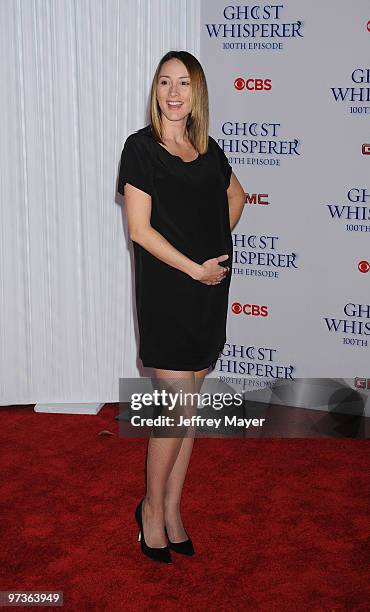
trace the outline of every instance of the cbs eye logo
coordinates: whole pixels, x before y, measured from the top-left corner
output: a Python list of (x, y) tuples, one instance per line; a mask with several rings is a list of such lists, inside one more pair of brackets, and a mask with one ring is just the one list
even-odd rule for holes
[(271, 79), (251, 78), (246, 79), (246, 80), (241, 77), (237, 77), (234, 81), (234, 88), (239, 91), (246, 89), (250, 91), (264, 91), (262, 90), (268, 91), (272, 89), (272, 84)]
[(362, 273), (368, 273), (370, 269), (370, 264), (368, 261), (364, 260), (363, 260), (358, 263), (358, 270)]
[(249, 316), (259, 316), (264, 317), (268, 316), (268, 306), (261, 306), (257, 304), (242, 304), (238, 302), (234, 302), (231, 307), (232, 312), (238, 315), (242, 314)]

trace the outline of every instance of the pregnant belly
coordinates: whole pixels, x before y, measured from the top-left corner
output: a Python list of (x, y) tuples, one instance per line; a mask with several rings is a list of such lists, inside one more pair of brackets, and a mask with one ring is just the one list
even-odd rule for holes
[(232, 254), (232, 239), (230, 231), (217, 224), (210, 224), (202, 228), (195, 225), (191, 230), (184, 231), (182, 227), (167, 228), (160, 227), (155, 228), (167, 239), (170, 244), (183, 254), (198, 263), (202, 263), (206, 260), (227, 253)]

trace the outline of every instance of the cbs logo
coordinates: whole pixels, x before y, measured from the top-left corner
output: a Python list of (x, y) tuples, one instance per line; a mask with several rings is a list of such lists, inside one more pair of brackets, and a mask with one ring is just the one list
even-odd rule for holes
[(264, 317), (268, 316), (268, 306), (262, 306), (255, 304), (246, 304), (242, 305), (242, 304), (238, 302), (234, 302), (231, 307), (232, 312), (238, 315), (242, 313), (248, 316), (259, 316)]
[(250, 78), (246, 79), (239, 77), (234, 80), (234, 86), (236, 90), (240, 91), (244, 89), (251, 91), (261, 91), (263, 90), (268, 91), (272, 89), (271, 79)]
[(358, 270), (362, 273), (368, 273), (370, 269), (370, 264), (368, 261), (364, 260), (363, 260), (358, 263)]

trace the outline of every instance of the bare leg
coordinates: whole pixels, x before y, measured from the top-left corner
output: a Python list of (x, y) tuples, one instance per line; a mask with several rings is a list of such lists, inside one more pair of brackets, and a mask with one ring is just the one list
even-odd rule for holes
[[(146, 492), (142, 508), (144, 537), (147, 545), (151, 547), (163, 547), (167, 545), (167, 541), (164, 530), (165, 520), (165, 508), (164, 504), (166, 484), (181, 447), (183, 441), (181, 437), (168, 438), (150, 437), (148, 445), (146, 473), (147, 477)], [(154, 369), (154, 374), (161, 388), (160, 379), (164, 379), (162, 388), (166, 388), (166, 380), (171, 378), (171, 388), (175, 389), (177, 385), (184, 391), (194, 392), (194, 371), (175, 371)], [(177, 383), (176, 379), (180, 379)]]
[[(194, 443), (194, 436), (181, 438), (181, 447), (167, 481), (165, 492), (165, 522), (169, 539), (173, 542), (180, 542), (186, 540), (187, 536), (182, 522), (180, 510), (181, 495)], [(208, 372), (208, 368), (195, 372), (194, 373), (195, 384), (194, 393), (200, 392), (205, 376)]]

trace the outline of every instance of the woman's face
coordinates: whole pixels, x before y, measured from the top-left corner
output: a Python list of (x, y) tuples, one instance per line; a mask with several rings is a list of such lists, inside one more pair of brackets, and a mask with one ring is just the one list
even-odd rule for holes
[(191, 111), (191, 86), (189, 74), (184, 64), (176, 58), (172, 58), (163, 64), (160, 71), (157, 83), (157, 91), (156, 89), (158, 103), (162, 113), (169, 121), (176, 121), (184, 119)]

